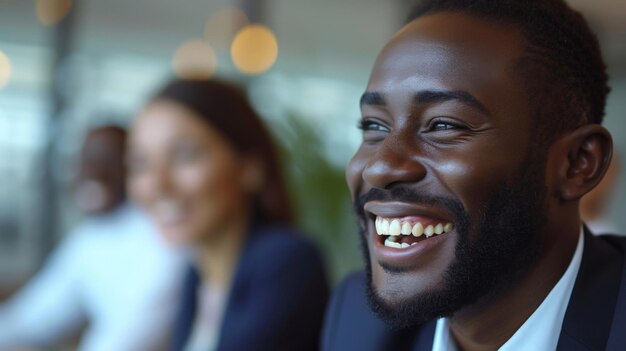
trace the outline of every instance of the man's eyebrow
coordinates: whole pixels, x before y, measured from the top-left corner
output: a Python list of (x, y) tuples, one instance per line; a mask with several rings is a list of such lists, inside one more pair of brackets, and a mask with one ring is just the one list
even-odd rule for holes
[(426, 91), (421, 91), (415, 94), (414, 102), (421, 104), (451, 101), (451, 100), (458, 101), (479, 110), (484, 113), (490, 114), (489, 110), (477, 99), (468, 92), (460, 90), (453, 91), (439, 90), (428, 90)]
[(365, 92), (361, 97), (360, 102), (360, 106), (367, 105), (385, 105), (385, 100), (383, 94), (376, 92)]

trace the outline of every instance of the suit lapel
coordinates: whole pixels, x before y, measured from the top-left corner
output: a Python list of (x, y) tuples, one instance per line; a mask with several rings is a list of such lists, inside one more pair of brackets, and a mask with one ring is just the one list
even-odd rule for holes
[(435, 319), (421, 326), (419, 330), (413, 343), (412, 351), (431, 351), (433, 344), (437, 320)]
[[(626, 279), (623, 279), (620, 288), (617, 306), (615, 310), (613, 323), (606, 350), (611, 351), (624, 350), (626, 346)], [(626, 270), (625, 266), (624, 270)]]
[(584, 249), (581, 264), (564, 319), (557, 350), (561, 351), (582, 350), (604, 350), (606, 347), (616, 305), (622, 272), (623, 260), (623, 254), (604, 240), (600, 238), (594, 237), (585, 227), (584, 240)]
[[(622, 278), (618, 296), (618, 300), (614, 314), (613, 322), (606, 350), (611, 351), (624, 350), (626, 347), (626, 281), (626, 259), (622, 273)], [(607, 238), (616, 245), (622, 247), (622, 252), (626, 244), (626, 240), (622, 237), (613, 237)]]

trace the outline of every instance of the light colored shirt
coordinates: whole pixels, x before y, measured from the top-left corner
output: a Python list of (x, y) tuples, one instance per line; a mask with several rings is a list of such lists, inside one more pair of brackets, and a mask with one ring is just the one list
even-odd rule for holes
[(196, 315), (192, 332), (188, 342), (185, 346), (185, 351), (209, 351), (216, 350), (218, 344), (224, 310), (226, 306), (227, 295), (226, 291), (207, 285), (200, 285), (198, 292), (198, 309)]
[(7, 303), (0, 308), (0, 350), (25, 345), (47, 348), (58, 345), (77, 332), (88, 321), (88, 327), (82, 336), (79, 350), (92, 351), (130, 350), (139, 351), (167, 349), (179, 299), (186, 262), (186, 255), (166, 245), (143, 214), (130, 205), (124, 205), (110, 213), (86, 219), (74, 230), (53, 254), (42, 271)]
[[(498, 351), (537, 350), (548, 351), (556, 349), (561, 331), (563, 321), (574, 285), (580, 266), (584, 244), (583, 230), (581, 229), (576, 249), (568, 267), (565, 272), (541, 304), (508, 341), (500, 347)], [(440, 318), (437, 322), (432, 351), (458, 351), (458, 348), (450, 332), (447, 318)]]

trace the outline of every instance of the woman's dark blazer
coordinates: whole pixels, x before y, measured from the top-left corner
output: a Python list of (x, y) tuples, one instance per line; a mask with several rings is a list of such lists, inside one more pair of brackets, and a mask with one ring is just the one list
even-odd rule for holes
[[(230, 351), (243, 350), (319, 350), (319, 343), (325, 308), (329, 293), (324, 267), (320, 254), (315, 245), (298, 233), (286, 228), (266, 228), (251, 231), (240, 257), (224, 314), (217, 349)], [(175, 330), (174, 350), (181, 351), (190, 337), (194, 322), (197, 300), (196, 295), (200, 281), (197, 270), (192, 267), (186, 277), (181, 308)]]

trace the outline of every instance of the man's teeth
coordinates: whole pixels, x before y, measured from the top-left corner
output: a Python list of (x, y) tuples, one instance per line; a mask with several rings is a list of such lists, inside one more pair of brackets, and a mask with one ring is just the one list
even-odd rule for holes
[(381, 234), (382, 233), (388, 233), (389, 231), (389, 221), (387, 220), (381, 220), (383, 219), (377, 217), (375, 221), (375, 225), (376, 231), (380, 236)]
[(401, 232), (402, 235), (408, 235), (412, 234), (412, 227), (408, 222), (404, 222), (402, 225)]
[(390, 236), (385, 240), (384, 245), (388, 247), (399, 248), (407, 248), (418, 243), (415, 242), (411, 244), (405, 243), (400, 243), (396, 241), (400, 237), (396, 236)]
[(435, 234), (439, 234), (443, 233), (443, 225), (440, 223), (438, 224), (434, 227), (434, 230)]
[(434, 229), (432, 225), (428, 225), (424, 230), (424, 235), (427, 237), (429, 237), (433, 235), (434, 233)]
[(412, 235), (419, 238), (422, 235), (429, 237), (452, 231), (455, 226), (450, 222), (424, 226), (421, 222), (412, 223), (398, 219), (388, 219), (377, 217), (375, 223), (376, 231), (378, 235), (390, 235), (385, 241), (386, 246), (401, 248), (410, 246), (409, 244), (397, 242), (395, 238), (401, 235)]
[(418, 223), (415, 224), (412, 229), (412, 235), (418, 237), (422, 235), (424, 231), (424, 228), (422, 224), (418, 222)]

